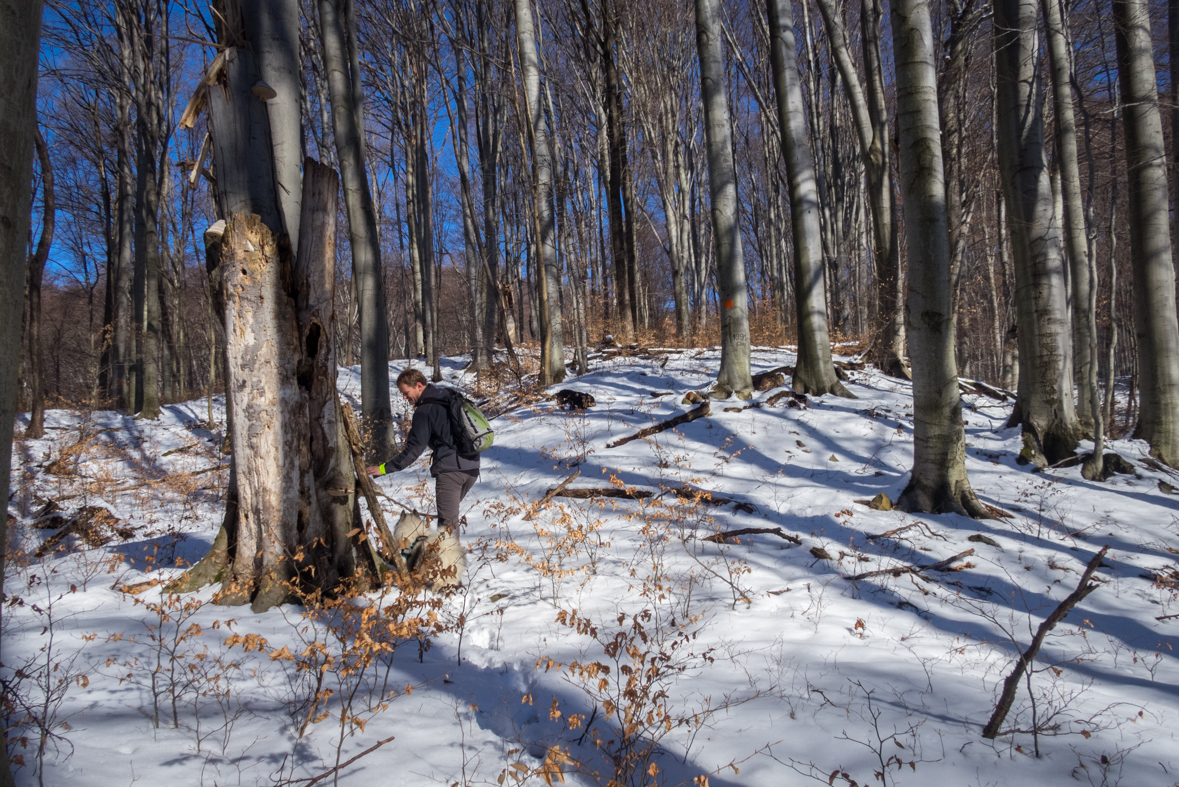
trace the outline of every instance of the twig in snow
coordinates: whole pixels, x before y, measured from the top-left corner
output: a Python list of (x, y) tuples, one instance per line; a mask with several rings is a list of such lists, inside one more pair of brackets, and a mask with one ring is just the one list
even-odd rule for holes
[(929, 571), (940, 571), (945, 570), (956, 561), (974, 554), (975, 549), (970, 549), (933, 564), (925, 566), (896, 567), (865, 572), (848, 578), (851, 582), (876, 576), (887, 575), (899, 576), (909, 573), (919, 574)]
[(1072, 608), (1101, 585), (1090, 581), (1094, 573), (1100, 565), (1109, 548), (1107, 544), (1088, 563), (1076, 589), (1058, 605), (1056, 609), (1041, 623), (1030, 645), (1021, 655), (1010, 675), (1005, 680), (1002, 693), (994, 711), (982, 734), (984, 738), (995, 739), (999, 733), (999, 729), (1011, 709), (1020, 681), (1028, 667), (1036, 657), (1047, 635), (1059, 622), (1065, 618)]

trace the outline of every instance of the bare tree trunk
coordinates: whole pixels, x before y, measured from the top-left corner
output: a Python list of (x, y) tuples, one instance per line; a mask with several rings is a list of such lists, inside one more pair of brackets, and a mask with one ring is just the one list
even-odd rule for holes
[(565, 376), (564, 346), (559, 295), (560, 280), (557, 256), (555, 224), (552, 205), (552, 163), (544, 112), (541, 104), (539, 67), (532, 14), (529, 0), (515, 0), (514, 7), (533, 158), (534, 182), (534, 208), (536, 231), (539, 307), (537, 313), (541, 337), (541, 355), (540, 384), (546, 386), (561, 382)]
[(1097, 384), (1095, 361), (1091, 348), (1096, 332), (1095, 317), (1090, 314), (1090, 289), (1097, 285), (1091, 281), (1089, 252), (1079, 169), (1077, 137), (1072, 88), (1073, 70), (1062, 0), (1041, 0), (1045, 23), (1056, 116), (1055, 122), (1057, 159), (1059, 160), (1065, 241), (1070, 273), (1074, 346), (1074, 363), (1078, 386), (1077, 414), (1082, 427), (1091, 432), (1096, 414), (1092, 407), (1092, 393)]
[(321, 588), (334, 586), (338, 578), (352, 577), (363, 564), (357, 554), (351, 531), (355, 525), (353, 515), (357, 499), (354, 465), (341, 407), (337, 384), (337, 364), (333, 338), (338, 177), (333, 169), (308, 158), (304, 165), (300, 244), (294, 264), (298, 342), (303, 354), (300, 364), (299, 384), (307, 396), (310, 462), (322, 531), (303, 530), (297, 535), (309, 561), (324, 575), (312, 577)]
[(269, 120), (280, 215), (292, 249), (298, 249), (300, 207), (302, 176), (300, 166), (303, 158), (301, 101), (300, 12), (298, 0), (257, 0), (240, 4), (243, 14), (244, 32), (252, 47), (260, 77), (276, 94), (268, 99), (264, 91), (259, 97), (265, 99)]
[[(133, 408), (134, 393), (129, 385), (128, 366), (130, 355), (132, 303), (132, 260), (134, 182), (130, 100), (123, 89), (116, 96), (117, 181), (116, 218), (117, 249), (114, 276), (112, 351), (112, 376), (113, 390), (120, 409), (129, 411)], [(124, 26), (120, 24), (120, 78), (125, 86), (127, 79), (128, 45), (122, 32)], [(116, 20), (123, 16), (117, 13)]]
[(908, 299), (905, 311), (913, 378), (914, 414), (914, 462), (911, 480), (898, 500), (898, 507), (908, 512), (955, 513), (984, 518), (987, 512), (971, 489), (965, 468), (965, 439), (955, 357), (950, 274), (950, 254), (933, 38), (927, 0), (893, 0), (891, 14), (897, 77), (897, 107), (902, 186), (908, 241)]
[(1072, 455), (1081, 433), (1074, 408), (1071, 337), (1065, 287), (1066, 271), (1058, 224), (1054, 220), (1053, 201), (1043, 137), (1042, 97), (1036, 38), (1037, 7), (1034, 0), (993, 0), (997, 81), (999, 160), (1004, 186), (1017, 283), (1016, 298), (1020, 363), (1018, 402), (1009, 423), (1023, 425), (1026, 460), (1050, 464)]
[(39, 438), (44, 436), (45, 396), (41, 347), (41, 292), (44, 269), (53, 239), (56, 215), (53, 171), (46, 144), (38, 127), (35, 132), (35, 145), (41, 168), (43, 192), (43, 215), (41, 235), (37, 247), (28, 264), (27, 277), (27, 348), (31, 387), (31, 401), (30, 420), (25, 432), (25, 438)]
[(1179, 467), (1179, 326), (1176, 313), (1175, 271), (1172, 259), (1165, 146), (1161, 123), (1151, 43), (1148, 3), (1143, 0), (1114, 0), (1119, 79), (1122, 91), (1127, 166), (1129, 175), (1131, 257), (1133, 262), (1134, 325), (1138, 351), (1140, 410), (1134, 437), (1148, 441), (1153, 456), (1173, 467)]
[(395, 448), (388, 370), (388, 331), (376, 216), (364, 158), (362, 130), (357, 121), (361, 108), (354, 103), (359, 90), (360, 74), (352, 72), (348, 59), (344, 32), (335, 0), (318, 0), (319, 11), (332, 111), (333, 128), (344, 187), (345, 203), (350, 229), (354, 280), (357, 286), (361, 327), (361, 386), (362, 414), (366, 431), (366, 451), (371, 462), (392, 454)]
[(231, 575), (224, 584), (220, 603), (237, 604), (251, 600), (256, 613), (283, 602), (290, 596), (299, 532), (321, 532), (323, 527), (305, 440), (309, 429), (306, 402), (297, 383), (295, 368), (301, 354), (296, 335), (295, 314), (274, 235), (256, 216), (230, 215), (221, 248), (225, 271), (223, 291), (225, 297), (229, 390), (237, 427), (231, 436), (239, 483), (239, 521)]
[[(3, 0), (0, 4), (0, 73), (4, 73), (5, 88), (0, 91), (0, 212), (0, 494), (6, 505), (0, 515), (0, 544), (7, 544), (7, 502), (9, 498), (12, 446), (20, 353), (22, 299), (27, 268), (26, 247), (30, 224), (32, 165), (36, 127), (36, 102), (42, 9), (40, 0), (18, 3)], [(14, 783), (8, 756), (7, 737), (5, 733), (0, 743), (0, 787), (11, 787)], [(3, 582), (5, 562), (0, 550), (0, 586)]]
[(792, 9), (789, 0), (768, 0), (771, 54), (783, 151), (789, 181), (794, 253), (795, 294), (798, 336), (798, 357), (792, 385), (796, 392), (818, 395), (830, 393), (846, 397), (852, 396), (835, 374), (827, 325), (826, 299), (823, 275), (821, 230), (814, 160), (808, 139), (798, 68)]
[(603, 39), (601, 47), (606, 137), (606, 153), (608, 162), (607, 197), (612, 256), (614, 267), (620, 333), (624, 342), (634, 341), (637, 305), (634, 301), (636, 268), (634, 264), (630, 230), (633, 224), (623, 212), (634, 205), (626, 206), (623, 165), (626, 154), (626, 140), (623, 127), (621, 85), (614, 51), (617, 45), (617, 10), (612, 0), (601, 0), (603, 29)]
[(752, 394), (748, 300), (739, 223), (736, 174), (726, 87), (723, 42), (718, 0), (695, 0), (696, 32), (704, 113), (711, 203), (717, 258), (717, 283), (721, 305), (721, 363), (713, 396), (724, 399), (735, 392), (739, 398), (748, 399)]
[(817, 0), (828, 34), (832, 55), (839, 70), (852, 112), (865, 171), (873, 233), (873, 252), (879, 272), (877, 323), (874, 327), (874, 359), (881, 370), (892, 376), (908, 379), (909, 373), (904, 364), (904, 325), (901, 310), (901, 281), (897, 232), (898, 218), (893, 196), (891, 152), (879, 36), (883, 12), (879, 0), (867, 0), (861, 4), (861, 31), (868, 90), (863, 90), (850, 54), (846, 32), (832, 0)]

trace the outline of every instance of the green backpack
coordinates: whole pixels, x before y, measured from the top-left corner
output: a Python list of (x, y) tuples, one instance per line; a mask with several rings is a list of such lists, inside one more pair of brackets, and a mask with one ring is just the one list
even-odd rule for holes
[(494, 433), (487, 418), (476, 405), (456, 390), (449, 389), (448, 411), (452, 436), (458, 454), (468, 456), (483, 452), (492, 446), (494, 439)]

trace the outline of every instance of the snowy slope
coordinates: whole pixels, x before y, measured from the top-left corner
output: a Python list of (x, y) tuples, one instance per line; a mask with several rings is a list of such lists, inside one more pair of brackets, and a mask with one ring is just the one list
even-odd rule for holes
[[(751, 403), (714, 400), (709, 417), (610, 449), (610, 442), (689, 409), (683, 395), (707, 387), (719, 361), (715, 350), (608, 359), (561, 387), (590, 392), (598, 405), (580, 414), (539, 399), (495, 418), (496, 440), (465, 508), (469, 568), (466, 593), (416, 603), (407, 614), (434, 615), (430, 635), (396, 642), (362, 670), (314, 669), (316, 640), (333, 659), (348, 656), (337, 632), (364, 606), (404, 612), (392, 592), (322, 615), (290, 606), (261, 615), (212, 605), (212, 588), (186, 597), (123, 593), (115, 586), (175, 575), (206, 552), (221, 520), (227, 467), (203, 400), (167, 408), (157, 423), (138, 422), (114, 413), (49, 413), (49, 437), (14, 447), (14, 513), (3, 622), (4, 679), (17, 688), (13, 753), (23, 757), (18, 784), (266, 784), (311, 779), (372, 749), (320, 783), (373, 784), (607, 783), (622, 762), (633, 784), (789, 785), (806, 783), (928, 785), (1179, 785), (1179, 636), (1179, 499), (1175, 474), (1144, 464), (1145, 444), (1125, 439), (1109, 446), (1134, 464), (1135, 473), (1092, 484), (1075, 468), (1040, 473), (1016, 464), (1019, 431), (1002, 429), (1009, 408), (984, 397), (964, 397), (970, 481), (982, 500), (1014, 516), (992, 521), (871, 510), (860, 501), (903, 490), (913, 452), (909, 386), (869, 371), (849, 372), (855, 401), (822, 396), (797, 409), (760, 392)], [(980, 737), (1007, 674), (1043, 619), (1075, 588), (1088, 560), (1108, 544), (1102, 583), (1049, 637), (997, 741)], [(128, 537), (97, 548), (79, 542), (41, 561), (30, 554), (54, 531), (33, 526), (46, 499), (60, 500), (66, 514), (87, 506), (108, 509)], [(425, 460), (380, 482), (391, 499), (426, 509), (433, 497)], [(571, 488), (610, 487), (650, 492), (643, 500), (558, 498), (526, 520), (530, 505), (577, 469)], [(848, 579), (857, 573), (932, 564), (973, 548), (949, 570)], [(792, 364), (792, 353), (755, 349), (754, 372)], [(703, 538), (739, 528), (781, 529), (717, 544)], [(359, 371), (341, 370), (341, 389), (355, 403)], [(671, 490), (686, 485), (728, 500), (682, 499)], [(446, 364), (448, 383), (466, 385), (457, 357)], [(32, 718), (47, 720), (45, 743)]]

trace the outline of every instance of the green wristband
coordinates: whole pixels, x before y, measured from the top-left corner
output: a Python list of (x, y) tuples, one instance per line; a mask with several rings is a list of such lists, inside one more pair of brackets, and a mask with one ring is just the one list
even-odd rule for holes
[(387, 474), (386, 467), (386, 463), (381, 463), (378, 468), (380, 475), (384, 475)]

